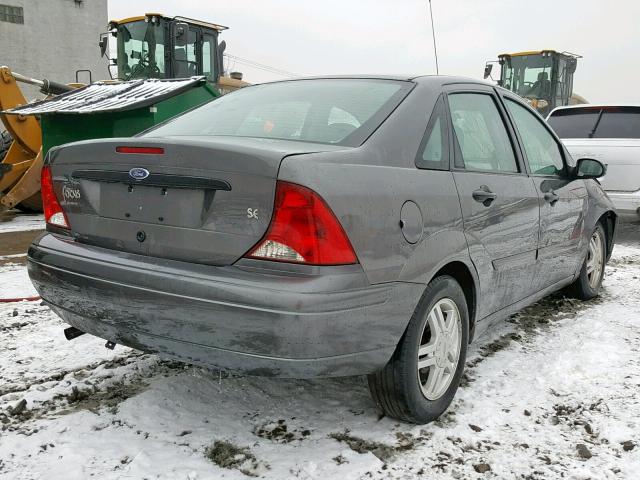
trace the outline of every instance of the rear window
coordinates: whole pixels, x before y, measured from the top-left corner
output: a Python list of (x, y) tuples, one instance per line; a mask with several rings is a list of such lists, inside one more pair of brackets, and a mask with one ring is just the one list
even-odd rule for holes
[(550, 125), (561, 138), (640, 138), (640, 107), (587, 107), (589, 108), (567, 109), (559, 110), (552, 113), (548, 120)]
[(352, 146), (359, 146), (377, 128), (406, 95), (413, 85), (409, 82), (368, 79), (317, 79), (313, 80), (288, 81), (248, 87), (229, 94), (185, 114), (148, 132), (144, 136), (154, 137), (163, 136), (228, 136), (281, 139)]

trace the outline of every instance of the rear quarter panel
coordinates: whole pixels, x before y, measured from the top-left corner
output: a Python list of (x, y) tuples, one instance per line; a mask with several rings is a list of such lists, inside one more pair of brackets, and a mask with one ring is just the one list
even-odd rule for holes
[[(446, 263), (455, 260), (471, 265), (463, 232), (460, 205), (452, 175), (450, 171), (422, 170), (415, 168), (415, 157), (440, 90), (439, 86), (418, 84), (414, 90), (363, 146), (342, 152), (321, 153), (284, 158), (278, 178), (307, 186), (320, 194), (336, 214), (348, 235), (370, 282), (375, 283), (398, 281), (428, 283), (435, 273)], [(422, 233), (418, 241), (411, 243), (405, 239), (400, 223), (402, 206), (409, 201), (414, 202), (420, 211)]]

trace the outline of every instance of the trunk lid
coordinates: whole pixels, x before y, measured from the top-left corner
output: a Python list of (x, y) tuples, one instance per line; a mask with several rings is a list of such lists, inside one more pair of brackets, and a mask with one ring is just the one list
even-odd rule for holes
[(607, 166), (607, 174), (599, 180), (605, 190), (610, 191), (632, 192), (640, 189), (640, 140), (632, 139), (565, 139), (563, 142), (576, 162), (579, 158), (595, 158)]
[[(83, 142), (68, 145), (51, 152), (50, 161), (56, 195), (67, 216), (74, 238), (79, 242), (138, 254), (213, 265), (227, 265), (236, 261), (260, 240), (266, 231), (271, 218), (277, 175), (282, 158), (292, 155), (341, 149), (345, 147), (280, 140), (227, 137), (170, 137), (159, 139), (115, 139)], [(146, 148), (155, 153), (117, 153), (117, 147)]]

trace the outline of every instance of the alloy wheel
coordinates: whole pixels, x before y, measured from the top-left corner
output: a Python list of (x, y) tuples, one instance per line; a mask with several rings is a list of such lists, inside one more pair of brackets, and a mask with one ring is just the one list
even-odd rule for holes
[(587, 275), (589, 284), (590, 287), (595, 290), (599, 287), (603, 269), (604, 249), (602, 236), (600, 230), (596, 228), (590, 240), (586, 266)]
[(418, 354), (418, 378), (423, 395), (429, 400), (433, 401), (443, 396), (451, 384), (457, 368), (461, 351), (462, 323), (459, 311), (454, 301), (448, 298), (443, 298), (438, 301), (429, 312), (422, 336)]

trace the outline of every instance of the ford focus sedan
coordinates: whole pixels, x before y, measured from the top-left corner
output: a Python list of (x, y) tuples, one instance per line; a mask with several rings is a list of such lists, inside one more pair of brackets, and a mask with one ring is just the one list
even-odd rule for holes
[(303, 378), (367, 374), (374, 400), (387, 415), (420, 424), (437, 418), (452, 401), (464, 369), (467, 344), (490, 324), (566, 286), (582, 300), (598, 296), (606, 263), (612, 251), (617, 221), (615, 211), (596, 178), (605, 174), (603, 164), (591, 159), (573, 160), (545, 122), (518, 97), (500, 88), (464, 78), (434, 76), (412, 78), (386, 77), (315, 78), (250, 86), (189, 112), (138, 137), (79, 142), (51, 150), (43, 170), (42, 191), (48, 232), (37, 238), (28, 251), (29, 275), (45, 302), (70, 325), (69, 337), (86, 332), (107, 340), (182, 361), (256, 375)]

